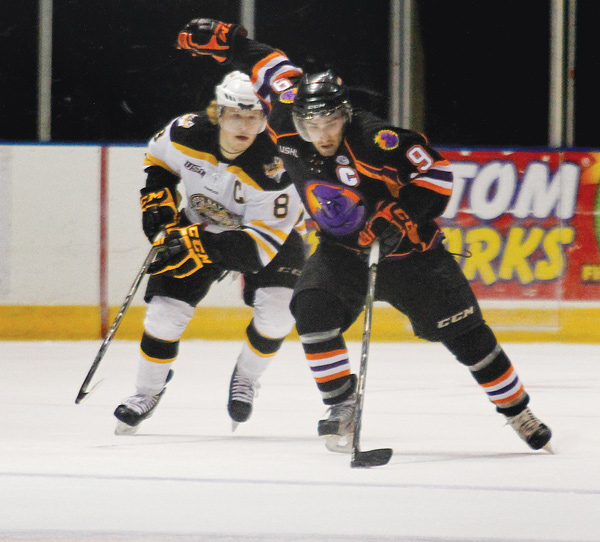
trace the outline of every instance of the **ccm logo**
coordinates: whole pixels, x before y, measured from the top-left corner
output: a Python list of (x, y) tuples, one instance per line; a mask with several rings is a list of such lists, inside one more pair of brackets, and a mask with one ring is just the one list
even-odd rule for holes
[(474, 305), (448, 318), (438, 321), (437, 326), (438, 328), (442, 328), (459, 321), (474, 313)]

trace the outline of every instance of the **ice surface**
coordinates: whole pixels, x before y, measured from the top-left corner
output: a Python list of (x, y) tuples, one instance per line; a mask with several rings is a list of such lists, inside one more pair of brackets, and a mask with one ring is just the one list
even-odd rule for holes
[[(154, 416), (133, 436), (114, 436), (114, 407), (133, 391), (139, 344), (117, 340), (112, 342), (95, 378), (104, 382), (78, 406), (73, 402), (101, 342), (0, 342), (0, 540), (115, 541), (416, 541), (600, 541), (600, 345), (546, 344), (504, 344), (532, 398), (531, 409), (553, 429), (555, 455), (529, 450), (492, 407), (467, 371), (439, 345), (423, 343), (371, 344), (361, 448), (393, 447), (395, 453), (387, 466), (364, 470), (350, 469), (348, 455), (329, 453), (316, 436), (316, 422), (325, 412), (298, 342), (287, 341), (264, 377), (252, 418), (233, 433), (226, 409), (228, 383), (241, 343), (227, 342), (183, 341), (171, 384)], [(354, 366), (358, 370), (360, 344), (349, 344)]]

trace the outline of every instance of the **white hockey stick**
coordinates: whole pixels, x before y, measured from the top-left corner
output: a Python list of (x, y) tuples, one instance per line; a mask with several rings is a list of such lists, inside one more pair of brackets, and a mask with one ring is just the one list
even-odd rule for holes
[(152, 247), (147, 256), (126, 297), (124, 302), (116, 316), (112, 325), (107, 333), (83, 383), (78, 393), (75, 403), (79, 404), (100, 382), (89, 391), (87, 391), (91, 381), (98, 368), (100, 363), (103, 358), (110, 343), (120, 324), (123, 317), (135, 295), (141, 283), (149, 265), (153, 261), (156, 251), (155, 247)]
[(373, 306), (375, 294), (375, 287), (380, 251), (379, 243), (376, 239), (371, 246), (368, 264), (368, 283), (365, 304), (365, 313), (360, 368), (357, 386), (355, 413), (355, 425), (352, 446), (351, 468), (365, 468), (384, 465), (388, 463), (394, 451), (390, 448), (384, 448), (367, 451), (360, 451), (359, 446), (366, 378), (368, 355), (370, 341)]

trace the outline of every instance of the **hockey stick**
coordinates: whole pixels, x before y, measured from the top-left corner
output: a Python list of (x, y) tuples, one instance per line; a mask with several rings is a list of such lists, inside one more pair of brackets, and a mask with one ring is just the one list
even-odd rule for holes
[(121, 321), (141, 283), (148, 267), (153, 260), (155, 255), (156, 249), (152, 247), (145, 259), (143, 264), (136, 277), (112, 325), (107, 333), (97, 354), (81, 387), (74, 403), (79, 404), (90, 392), (87, 391), (90, 383), (97, 370), (100, 363), (104, 356), (109, 345), (121, 322)]
[(351, 466), (353, 468), (365, 468), (384, 465), (388, 463), (394, 451), (390, 448), (384, 448), (367, 451), (360, 451), (359, 444), (364, 399), (368, 354), (370, 341), (373, 305), (375, 293), (375, 287), (380, 250), (377, 239), (372, 245), (369, 256), (368, 284), (365, 305), (365, 313), (360, 368), (357, 387), (355, 413), (355, 427), (353, 436)]

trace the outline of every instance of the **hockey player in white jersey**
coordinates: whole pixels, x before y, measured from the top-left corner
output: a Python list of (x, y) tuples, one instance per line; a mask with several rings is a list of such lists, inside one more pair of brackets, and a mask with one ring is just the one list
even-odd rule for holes
[[(153, 414), (172, 374), (172, 366), (178, 354), (180, 339), (193, 315), (194, 308), (206, 295), (212, 284), (229, 271), (241, 272), (244, 278), (244, 302), (253, 307), (253, 317), (246, 330), (246, 339), (233, 371), (230, 383), (228, 409), (234, 427), (250, 417), (260, 377), (292, 328), (294, 321), (289, 309), (293, 289), (304, 262), (305, 247), (301, 236), (304, 226), (300, 199), (284, 168), (275, 146), (264, 132), (266, 119), (248, 77), (240, 72), (231, 72), (216, 89), (217, 117), (216, 123), (205, 113), (183, 115), (173, 121), (150, 141), (145, 161), (146, 187), (141, 190), (142, 219), (144, 232), (157, 249), (157, 256), (149, 268), (151, 274), (145, 296), (148, 305), (144, 322), (135, 393), (116, 408), (117, 434), (133, 434), (142, 421)], [(185, 187), (186, 201), (183, 210), (179, 211), (177, 186), (181, 181)], [(167, 234), (156, 239), (162, 230)]]

